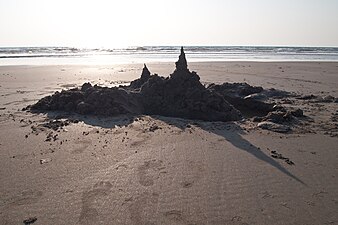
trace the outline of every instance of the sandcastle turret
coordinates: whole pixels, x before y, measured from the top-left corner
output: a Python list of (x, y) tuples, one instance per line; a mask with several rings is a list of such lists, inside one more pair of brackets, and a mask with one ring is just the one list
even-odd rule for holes
[(150, 78), (151, 74), (149, 70), (146, 65), (145, 63), (144, 65), (141, 76), (141, 80), (148, 80)]
[(144, 65), (141, 76), (140, 78), (135, 80), (130, 83), (130, 87), (134, 89), (140, 88), (144, 83), (148, 81), (151, 76), (151, 74), (149, 70), (146, 65), (145, 63)]
[(185, 55), (183, 47), (181, 47), (181, 53), (179, 57), (179, 60), (175, 63), (176, 65), (176, 71), (188, 71), (187, 61)]

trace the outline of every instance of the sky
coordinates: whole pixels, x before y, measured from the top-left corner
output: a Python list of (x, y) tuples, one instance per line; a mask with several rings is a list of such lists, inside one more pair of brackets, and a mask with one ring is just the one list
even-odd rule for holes
[(107, 48), (129, 46), (167, 45), (237, 45), (260, 46), (338, 46), (338, 0), (142, 0), (37, 0), (0, 0), (0, 47), (12, 46), (55, 46)]

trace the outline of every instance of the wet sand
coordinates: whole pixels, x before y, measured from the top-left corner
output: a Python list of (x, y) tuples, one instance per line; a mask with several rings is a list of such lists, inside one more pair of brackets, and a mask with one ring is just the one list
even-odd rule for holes
[[(43, 127), (51, 118), (60, 117), (60, 113), (34, 114), (20, 110), (45, 96), (60, 90), (79, 86), (88, 81), (94, 84), (113, 86), (127, 83), (139, 77), (142, 69), (142, 64), (127, 65), (85, 66), (0, 66), (0, 166), (0, 224), (22, 224), (28, 217), (37, 217), (35, 224), (338, 224), (338, 196), (338, 150), (338, 103), (315, 102), (291, 99), (288, 106), (301, 108), (312, 121), (288, 134), (282, 134), (260, 129), (250, 119), (228, 123), (195, 121), (157, 116), (117, 117), (111, 118), (71, 115), (78, 123), (73, 122), (56, 130)], [(338, 63), (277, 62), (271, 63), (243, 62), (188, 63), (190, 70), (197, 71), (203, 83), (244, 82), (266, 88), (274, 88), (305, 95), (312, 94), (324, 97), (330, 95), (338, 98)], [(174, 63), (156, 63), (147, 65), (151, 72), (164, 76), (170, 75), (174, 68)], [(296, 165), (289, 165), (283, 160), (273, 157), (273, 151), (290, 159)]]

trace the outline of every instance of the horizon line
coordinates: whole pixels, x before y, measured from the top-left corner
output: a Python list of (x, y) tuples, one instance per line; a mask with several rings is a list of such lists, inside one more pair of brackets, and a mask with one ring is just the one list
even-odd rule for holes
[(113, 47), (105, 46), (96, 47), (92, 46), (82, 46), (60, 45), (29, 45), (25, 46), (23, 45), (11, 46), (7, 45), (9, 46), (0, 46), (0, 48), (40, 48), (47, 47), (45, 48), (51, 47), (72, 48), (93, 49), (119, 49), (141, 47), (274, 47), (295, 48), (299, 47), (308, 48), (338, 48), (338, 44), (337, 46), (331, 45), (322, 46), (318, 45), (139, 45), (117, 46)]

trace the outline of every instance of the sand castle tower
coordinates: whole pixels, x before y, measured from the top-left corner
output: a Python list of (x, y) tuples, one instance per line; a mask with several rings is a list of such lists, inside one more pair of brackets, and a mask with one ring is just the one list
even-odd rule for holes
[(189, 71), (188, 69), (187, 62), (184, 51), (183, 47), (181, 47), (181, 52), (179, 58), (179, 60), (175, 63), (176, 65), (176, 71), (178, 72)]
[(145, 63), (144, 65), (141, 76), (140, 78), (135, 80), (130, 83), (130, 87), (135, 89), (140, 88), (141, 88), (141, 87), (144, 83), (148, 81), (151, 76), (151, 73), (147, 67)]
[(146, 65), (145, 63), (144, 65), (141, 76), (141, 80), (144, 80), (145, 81), (149, 79), (151, 75), (151, 74), (149, 70)]

